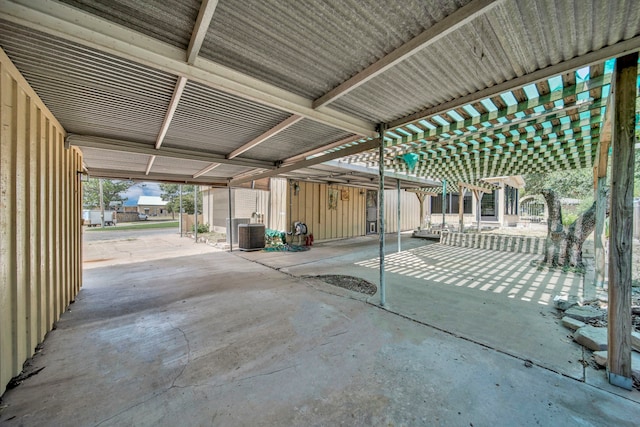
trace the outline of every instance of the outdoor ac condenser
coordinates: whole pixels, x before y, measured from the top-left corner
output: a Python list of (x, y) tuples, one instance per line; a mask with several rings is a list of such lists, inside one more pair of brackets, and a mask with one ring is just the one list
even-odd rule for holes
[(248, 251), (264, 249), (265, 245), (265, 224), (240, 224), (238, 227), (238, 245), (240, 250)]

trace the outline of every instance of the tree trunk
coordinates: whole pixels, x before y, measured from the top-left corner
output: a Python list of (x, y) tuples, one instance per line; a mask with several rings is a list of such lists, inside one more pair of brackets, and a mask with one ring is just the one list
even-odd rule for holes
[(546, 241), (545, 252), (543, 263), (551, 266), (574, 267), (582, 267), (582, 247), (584, 242), (589, 235), (595, 228), (595, 214), (596, 206), (595, 202), (590, 208), (579, 216), (570, 226), (566, 227), (562, 224), (562, 212), (560, 203), (560, 199), (555, 191), (549, 189), (541, 191), (547, 203), (548, 211), (548, 233)]

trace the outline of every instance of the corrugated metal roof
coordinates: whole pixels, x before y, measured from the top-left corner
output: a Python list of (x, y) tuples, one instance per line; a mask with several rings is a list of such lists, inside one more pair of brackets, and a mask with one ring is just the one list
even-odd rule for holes
[(147, 155), (132, 153), (125, 153), (117, 151), (88, 148), (82, 148), (83, 157), (83, 161), (92, 168), (98, 170), (121, 170), (129, 172), (133, 172), (144, 173), (149, 157)]
[[(189, 78), (162, 145), (163, 149), (192, 150), (183, 157), (193, 160), (193, 152), (227, 155), (295, 114), (306, 118), (238, 156), (243, 166), (225, 165), (211, 171), (204, 176), (231, 178), (253, 161), (279, 162), (349, 136), (350, 120), (338, 111), (368, 122), (355, 124), (359, 132), (381, 122), (410, 123), (389, 131), (389, 141), (398, 141), (489, 112), (507, 110), (511, 102), (521, 102), (556, 91), (557, 80), (537, 78), (534, 86), (497, 95), (495, 90), (484, 100), (476, 94), (499, 85), (501, 91), (514, 88), (513, 79), (557, 65), (561, 86), (568, 87), (583, 78), (570, 71), (566, 61), (630, 39), (631, 49), (637, 47), (640, 34), (640, 9), (634, 0), (499, 0), (491, 8), (349, 92), (309, 114), (313, 101), (439, 22), (446, 22), (470, 0), (411, 0), (379, 4), (354, 0), (248, 1), (219, 0), (200, 55), (208, 61), (183, 64), (180, 49), (186, 50), (200, 5), (197, 0), (161, 2), (70, 0), (43, 4), (20, 1), (20, 6), (12, 9), (10, 0), (3, 3), (6, 20), (0, 21), (0, 44), (70, 134), (110, 138), (92, 142), (94, 148), (108, 144), (137, 153), (155, 142), (167, 113), (178, 77)], [(457, 168), (461, 179), (477, 179), (480, 175), (516, 170), (511, 145), (519, 141), (517, 133), (541, 132), (564, 125), (563, 120), (580, 123), (582, 113), (568, 112), (565, 118), (554, 117), (530, 125), (530, 130), (508, 129), (500, 135), (483, 136), (477, 145), (451, 141), (460, 135), (448, 130), (423, 141), (391, 143), (388, 167), (405, 170), (396, 158), (399, 150), (416, 149), (437, 168), (417, 169), (420, 174), (448, 173)], [(559, 131), (559, 144), (569, 150), (559, 154), (552, 150), (532, 154), (560, 159), (557, 168), (590, 164), (590, 144), (594, 144), (601, 121), (596, 105), (589, 115), (592, 142), (572, 138), (572, 134)], [(194, 164), (158, 160), (157, 170), (178, 171), (188, 179)], [(145, 168), (152, 152), (142, 155), (124, 154), (122, 168)], [(594, 89), (580, 99), (574, 94), (566, 94), (560, 102), (570, 105), (589, 96), (595, 104), (607, 96)], [(457, 105), (456, 111), (446, 111), (442, 104), (469, 95), (475, 96), (470, 105)], [(96, 167), (109, 158), (114, 172), (119, 168), (111, 156), (101, 159), (89, 150), (88, 167)], [(522, 118), (509, 113), (491, 125), (511, 123)], [(375, 165), (375, 156), (368, 153), (356, 158), (364, 164)], [(142, 33), (168, 45), (143, 38)], [(268, 168), (272, 165), (263, 163), (255, 167)], [(270, 85), (290, 91), (285, 94)], [(552, 104), (542, 106), (547, 114)], [(478, 155), (488, 149), (491, 156)], [(82, 26), (85, 20), (96, 27)]]
[(195, 149), (220, 154), (227, 155), (240, 146), (258, 136), (290, 116), (288, 113), (215, 90), (194, 82), (189, 82), (185, 89), (164, 142), (163, 146)]
[(311, 120), (304, 119), (250, 150), (246, 153), (249, 157), (264, 160), (274, 161), (283, 160), (283, 153), (289, 153), (286, 157), (293, 156), (346, 138), (353, 135), (351, 134)]
[[(587, 53), (640, 34), (640, 9), (634, 0), (624, 0), (615, 2), (554, 0), (535, 1), (520, 0), (502, 2), (480, 18), (423, 50), (332, 103), (335, 108), (375, 122), (389, 122), (425, 108), (433, 107), (448, 101)], [(594, 12), (601, 13), (596, 20)]]
[(266, 2), (259, 0), (236, 1), (232, 0), (220, 0), (201, 53), (203, 57), (306, 97), (317, 98), (367, 66), (453, 12), (470, 0), (405, 0), (401, 2), (363, 2), (359, 0), (343, 0), (338, 2), (277, 0)]
[(101, 0), (59, 0), (62, 2), (109, 20), (118, 24), (135, 30), (172, 45), (186, 50), (189, 44), (191, 33), (197, 17), (201, 2), (197, 0), (111, 0), (107, 1)]
[(168, 107), (176, 80), (174, 76), (51, 36), (40, 33), (0, 20), (0, 39), (4, 50), (59, 121), (68, 133), (86, 134), (152, 143), (156, 138)]

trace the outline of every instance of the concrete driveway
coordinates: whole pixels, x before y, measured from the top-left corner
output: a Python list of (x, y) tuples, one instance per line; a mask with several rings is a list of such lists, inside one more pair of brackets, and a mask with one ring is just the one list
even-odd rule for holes
[[(638, 425), (640, 405), (631, 399), (638, 391), (623, 396), (534, 364), (525, 366), (523, 359), (373, 306), (357, 295), (313, 279), (302, 279), (231, 254), (173, 235), (138, 237), (116, 242), (127, 262), (89, 261), (103, 256), (88, 249), (84, 258), (88, 262), (83, 289), (30, 363), (29, 371), (42, 370), (3, 396), (0, 425), (75, 425), (89, 426), (144, 425), (440, 425), (444, 426), (547, 425)], [(154, 248), (157, 255), (139, 263), (129, 256), (144, 247)], [(300, 254), (319, 257), (324, 248)]]

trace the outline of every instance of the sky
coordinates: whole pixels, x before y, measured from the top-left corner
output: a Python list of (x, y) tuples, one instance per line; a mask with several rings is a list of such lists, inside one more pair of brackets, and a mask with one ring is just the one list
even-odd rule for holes
[(145, 196), (161, 196), (161, 191), (160, 187), (158, 183), (150, 182), (140, 182), (142, 183), (137, 183), (130, 187), (126, 192), (122, 194), (122, 197), (128, 199), (124, 202), (124, 206), (136, 206), (139, 197), (144, 195)]

